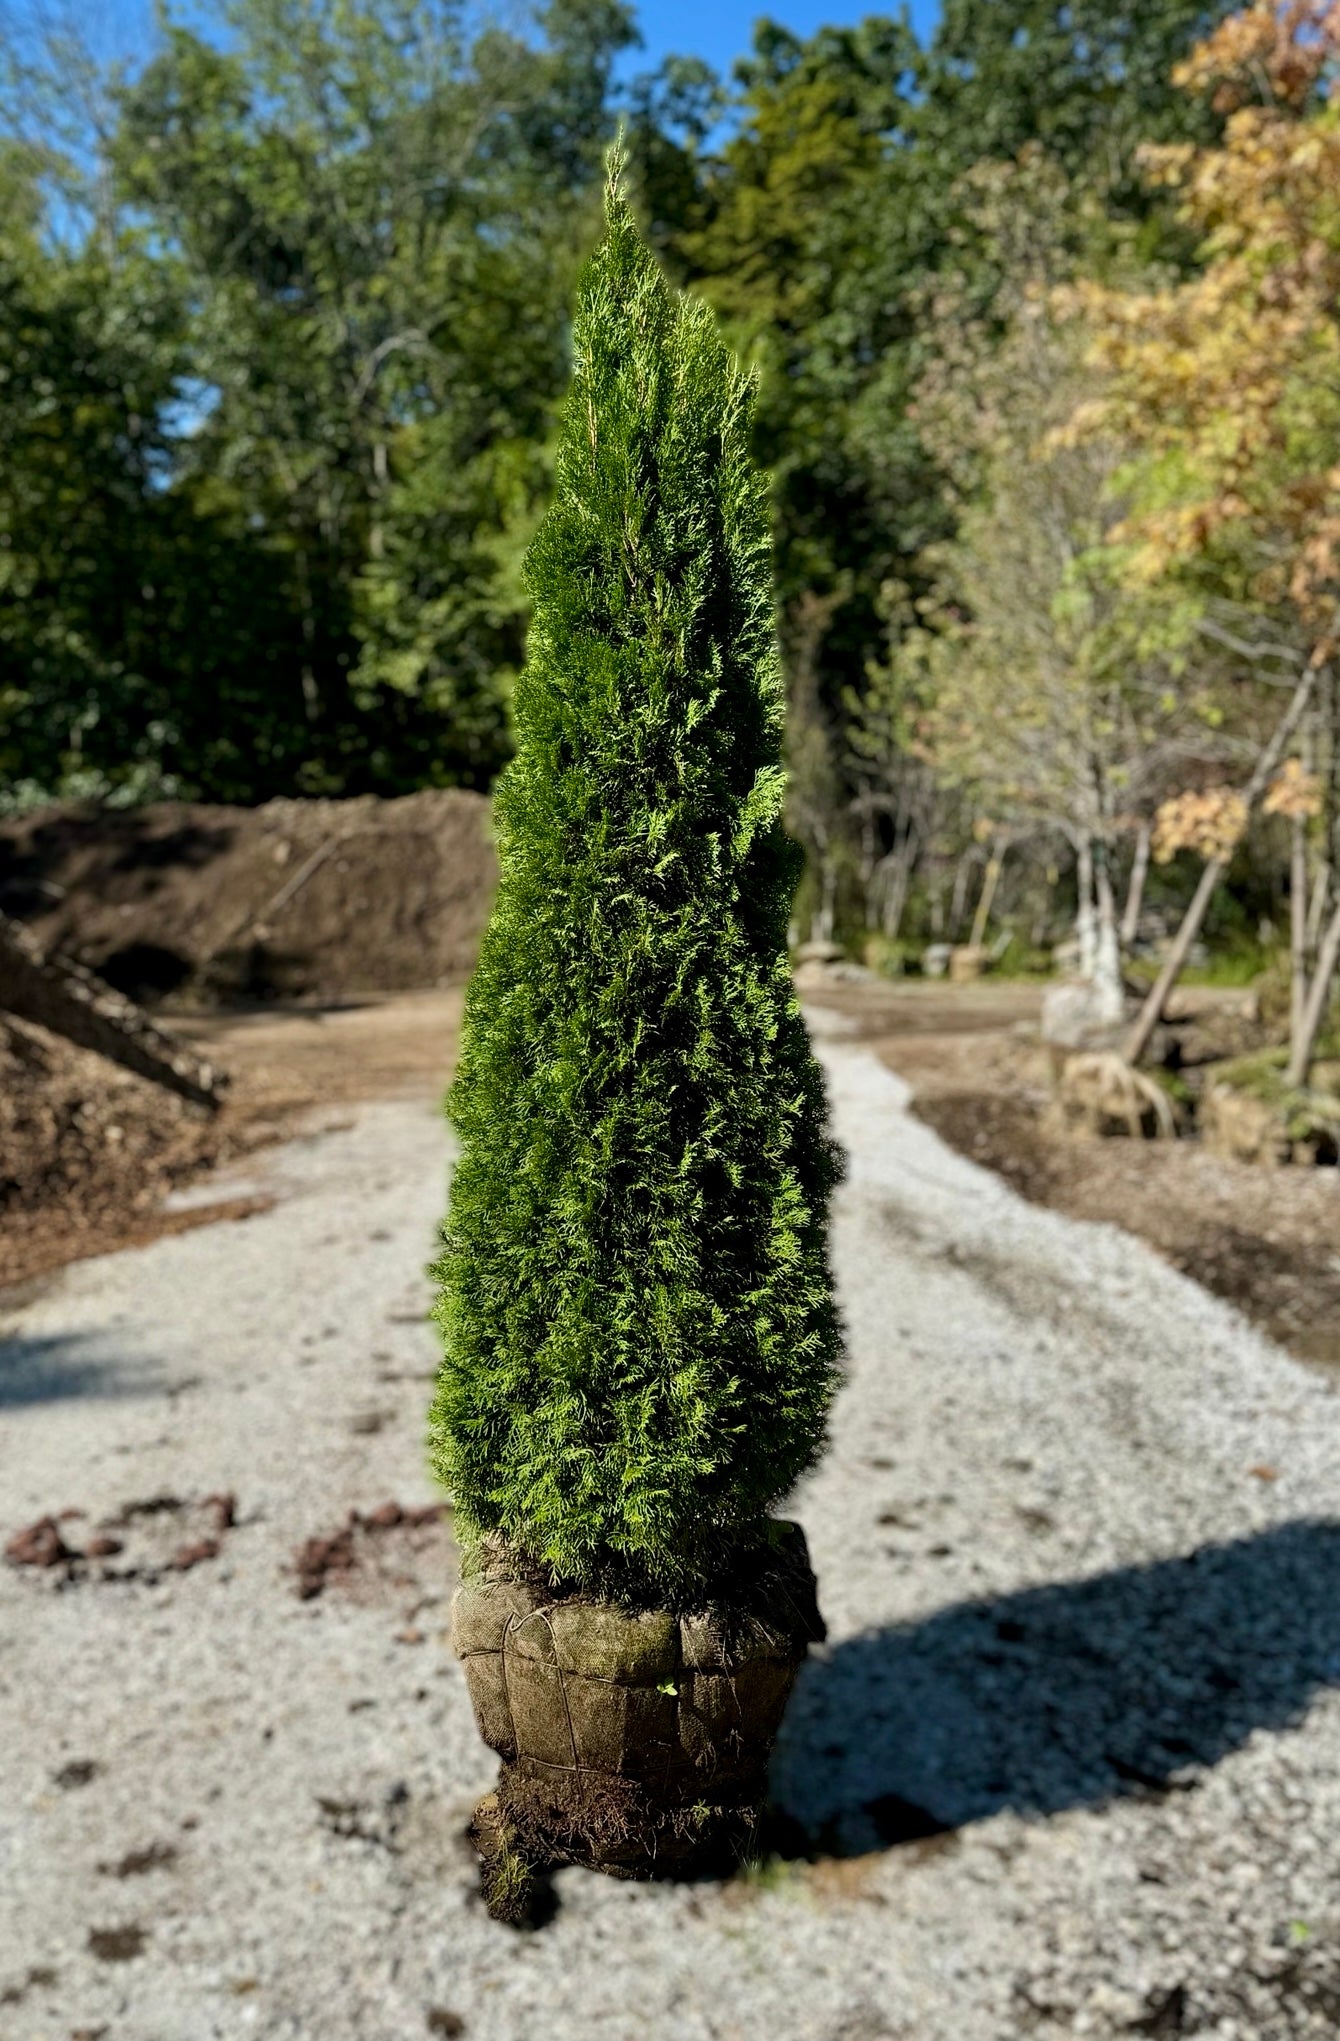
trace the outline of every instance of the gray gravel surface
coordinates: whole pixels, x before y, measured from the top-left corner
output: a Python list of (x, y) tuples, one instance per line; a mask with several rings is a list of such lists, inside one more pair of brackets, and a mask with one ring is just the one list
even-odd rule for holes
[(453, 1553), (446, 1526), (355, 1526), (321, 1593), (299, 1599), (294, 1550), (387, 1503), (429, 1504), (421, 1437), (433, 1355), (423, 1270), (443, 1192), (446, 1136), (428, 1105), (375, 1103), (263, 1164), (274, 1210), (76, 1267), (5, 1318), (0, 1363), (0, 1532), (70, 1508), (57, 1533), (76, 1556), (101, 1537), (120, 1549), (54, 1566), (0, 1568), (0, 2035), (6, 2041), (404, 2040), (419, 2035), (744, 2041), (1002, 2041), (1014, 2036), (1214, 2034), (1249, 2041), (1340, 2033), (1340, 1406), (1334, 1393), (1130, 1238), (1026, 1206), (907, 1116), (902, 1085), (816, 1013), (849, 1177), (836, 1206), (835, 1256), (851, 1351), (829, 1455), (795, 1500), (811, 1541), (831, 1638), (803, 1674), (775, 1761), (776, 1855), (761, 1872), (721, 1885), (634, 1887), (570, 1871), (555, 1880), (553, 1918), (528, 1935), (491, 1924), (480, 1904), (463, 1824), (491, 1775), (445, 1635)]

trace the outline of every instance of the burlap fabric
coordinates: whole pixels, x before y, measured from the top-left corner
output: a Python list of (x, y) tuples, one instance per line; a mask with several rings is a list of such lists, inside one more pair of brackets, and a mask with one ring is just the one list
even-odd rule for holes
[(518, 1844), (537, 1862), (583, 1862), (627, 1876), (643, 1875), (747, 1845), (763, 1796), (768, 1755), (806, 1648), (825, 1635), (802, 1530), (778, 1524), (768, 1560), (728, 1603), (699, 1613), (631, 1612), (605, 1601), (551, 1597), (519, 1577), (501, 1550), (484, 1550), (453, 1603), (454, 1634), (481, 1734), (503, 1761), (496, 1802)]

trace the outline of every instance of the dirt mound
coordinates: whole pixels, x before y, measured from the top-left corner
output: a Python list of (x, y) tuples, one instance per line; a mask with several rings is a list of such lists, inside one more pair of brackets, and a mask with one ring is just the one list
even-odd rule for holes
[(176, 1223), (194, 1223), (192, 1214), (164, 1214), (163, 1199), (210, 1167), (272, 1137), (257, 1086), (246, 1087), (222, 1115), (212, 1113), (40, 1028), (0, 1017), (0, 1286), (28, 1279), (72, 1259), (151, 1236)]
[(29, 926), (44, 947), (72, 955), (129, 996), (147, 1003), (201, 1004), (327, 998), (354, 993), (430, 987), (469, 975), (497, 880), (487, 801), (472, 792), (426, 791), (394, 800), (277, 800), (255, 809), (176, 803), (118, 812), (82, 805), (55, 806), (0, 824), (0, 907)]

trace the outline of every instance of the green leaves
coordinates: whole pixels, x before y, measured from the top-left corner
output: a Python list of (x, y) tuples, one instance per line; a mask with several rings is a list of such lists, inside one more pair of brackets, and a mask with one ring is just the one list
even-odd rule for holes
[(670, 292), (613, 189), (606, 237), (583, 276), (573, 330), (577, 363), (556, 460), (557, 493), (527, 558), (535, 621), (516, 699), (519, 748), (496, 793), (503, 880), (468, 1003), (466, 1044), (450, 1107), (462, 1141), (440, 1264), (446, 1354), (433, 1421), (436, 1459), (468, 1528), (499, 1532), (564, 1579), (686, 1594), (751, 1537), (818, 1448), (839, 1344), (825, 1261), (825, 1210), (837, 1163), (824, 1135), (821, 1087), (790, 987), (783, 935), (795, 867), (778, 825), (780, 684), (769, 614), (765, 494), (748, 452), (748, 394), (705, 309)]
[(728, 138), (714, 153), (689, 80), (669, 74), (645, 92), (633, 139), (647, 210), (677, 280), (703, 293), (761, 374), (755, 447), (772, 474), (778, 600), (792, 681), (792, 819), (822, 869), (852, 825), (844, 810), (863, 775), (848, 773), (844, 756), (865, 742), (846, 705), (866, 698), (887, 644), (890, 589), (900, 585), (913, 600), (930, 592), (927, 550), (954, 532), (961, 460), (921, 432), (913, 395), (944, 346), (948, 323), (935, 309), (943, 289), (968, 279), (967, 317), (1000, 327), (998, 245), (978, 220), (983, 192), (967, 179), (976, 164), (1009, 162), (1040, 143), (1070, 196), (1059, 230), (1071, 258), (1120, 231), (1146, 254), (1185, 259), (1189, 251), (1168, 203), (1142, 186), (1134, 161), (1141, 140), (1203, 134), (1215, 124), (1205, 104), (1176, 90), (1170, 73), (1206, 22), (1228, 11), (1233, 0), (1144, 0), (1137, 6), (1094, 0), (946, 0), (935, 36), (922, 48), (905, 22), (878, 16), (801, 39), (770, 23), (760, 24), (752, 60), (739, 68)]
[[(94, 170), (78, 204), (66, 194), (45, 232), (33, 176), (16, 180), (0, 243), (23, 237), (24, 306), (0, 281), (0, 363), (18, 363), (35, 316), (45, 323), (43, 388), (0, 387), (33, 589), (24, 608), (0, 591), (0, 680), (20, 693), (12, 724), (14, 769), (54, 787), (78, 764), (107, 780), (146, 761), (188, 792), (249, 801), (279, 792), (388, 792), (428, 783), (488, 785), (510, 749), (510, 686), (520, 661), (526, 603), (519, 562), (549, 484), (550, 439), (567, 369), (567, 309), (582, 247), (594, 229), (609, 68), (629, 21), (611, 0), (562, 0), (519, 33), (478, 27), (455, 0), (216, 0), (200, 30), (164, 28), (157, 53), (130, 85), (105, 78), (106, 131), (79, 144)], [(79, 510), (72, 527), (39, 456), (45, 436)], [(64, 138), (70, 82), (52, 79), (51, 127)], [(4, 93), (0, 120), (19, 121), (34, 96)], [(62, 165), (67, 189), (79, 194), (77, 151)]]

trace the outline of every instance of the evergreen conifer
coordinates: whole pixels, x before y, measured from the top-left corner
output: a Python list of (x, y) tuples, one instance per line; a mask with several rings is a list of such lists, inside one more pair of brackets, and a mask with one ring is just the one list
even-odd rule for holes
[(767, 1511), (818, 1453), (841, 1344), (827, 1267), (826, 1207), (839, 1165), (824, 1130), (824, 1095), (790, 980), (784, 937), (798, 854), (782, 831), (782, 688), (773, 625), (766, 487), (748, 452), (753, 385), (721, 345), (710, 309), (668, 287), (619, 192), (616, 161), (607, 196), (607, 235), (583, 274), (574, 329), (576, 368), (562, 423), (555, 498), (527, 556), (534, 617), (516, 701), (518, 752), (496, 789), (501, 885), (467, 1001), (460, 1065), (448, 1106), (461, 1143), (437, 1273), (446, 1353), (433, 1413), (434, 1458), (468, 1537), (492, 1533), (555, 1581), (602, 1593), (679, 1600), (708, 1586), (766, 1534)]

